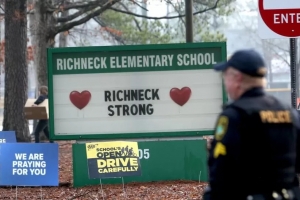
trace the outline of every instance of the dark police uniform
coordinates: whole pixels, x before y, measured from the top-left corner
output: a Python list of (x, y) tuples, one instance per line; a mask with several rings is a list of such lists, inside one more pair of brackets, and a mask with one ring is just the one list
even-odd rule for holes
[[(209, 151), (209, 186), (204, 195), (204, 200), (262, 200), (281, 199), (300, 200), (297, 175), (300, 171), (299, 163), (299, 144), (300, 122), (297, 112), (281, 102), (274, 97), (267, 95), (262, 88), (257, 87), (246, 91), (240, 98), (225, 106), (217, 121), (214, 138)], [(246, 74), (259, 77), (265, 76), (261, 68), (264, 66), (263, 59), (254, 50), (243, 50), (235, 53), (227, 62), (216, 65), (214, 69), (223, 71), (228, 67), (232, 67)]]

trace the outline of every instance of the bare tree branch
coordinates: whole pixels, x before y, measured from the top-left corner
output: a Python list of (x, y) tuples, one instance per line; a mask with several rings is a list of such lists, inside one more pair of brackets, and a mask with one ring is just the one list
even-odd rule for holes
[[(209, 7), (214, 5), (212, 1), (211, 3), (211, 0), (206, 1), (206, 2), (202, 0), (194, 0), (194, 5), (200, 5), (204, 6)], [(223, 1), (221, 2), (220, 2), (219, 6), (223, 5), (227, 5), (228, 3), (228, 1)]]
[(120, 1), (121, 0), (110, 0), (100, 8), (95, 10), (95, 11), (88, 14), (84, 17), (76, 21), (71, 22), (58, 26), (55, 27), (49, 35), (49, 37), (54, 36), (59, 33), (62, 32), (69, 30), (75, 26), (77, 26), (86, 22), (92, 18), (96, 16), (101, 14), (103, 12), (108, 9), (116, 3)]
[[(140, 26), (138, 21), (136, 20), (138, 19), (133, 18), (134, 21), (139, 31), (143, 31), (142, 30)], [(128, 7), (121, 2), (118, 3), (121, 5), (128, 13), (129, 11)]]
[(65, 17), (62, 17), (56, 18), (56, 21), (60, 23), (64, 23), (70, 21), (71, 21), (76, 18), (85, 13), (95, 8), (95, 6), (91, 6), (89, 7), (83, 8), (73, 14), (69, 15)]
[[(268, 40), (265, 40), (261, 41), (260, 37), (259, 37), (257, 32), (253, 31), (254, 30), (250, 27), (254, 25), (252, 23), (249, 28), (244, 22), (239, 13), (238, 16), (238, 17), (241, 23), (244, 27), (244, 29), (248, 31), (254, 33), (249, 35), (255, 43), (259, 45), (266, 46), (262, 48), (264, 48), (268, 47), (270, 49), (267, 51), (271, 51), (271, 52), (276, 54), (279, 57), (288, 65), (290, 65), (286, 58), (285, 58), (276, 51), (276, 47), (278, 51), (279, 50), (284, 51), (282, 52), (287, 53), (290, 51), (281, 46), (273, 43)], [(272, 69), (270, 65), (271, 71)]]
[(149, 10), (139, 4), (135, 1), (132, 1), (133, 3), (142, 9), (146, 11), (147, 11)]
[(280, 50), (287, 53), (289, 52), (289, 50), (284, 48), (284, 47), (281, 46), (271, 42), (267, 40), (265, 42), (269, 45), (279, 49)]
[[(166, 2), (170, 4), (174, 9), (177, 13), (180, 13), (180, 9), (177, 9), (175, 5), (173, 4), (171, 0), (167, 0)], [(186, 25), (185, 20), (182, 18), (180, 18), (180, 21), (184, 24), (184, 28)]]
[[(113, 10), (114, 11), (130, 15), (137, 17), (145, 18), (146, 19), (153, 19), (157, 20), (162, 19), (173, 19), (183, 17), (187, 16), (185, 14), (181, 15), (173, 16), (155, 17), (151, 17), (143, 15), (138, 14), (128, 11), (121, 10), (116, 8), (110, 7), (109, 9)], [(220, 0), (217, 0), (213, 6), (209, 8), (204, 9), (193, 13), (193, 15), (195, 15), (203, 13), (213, 9), (217, 8), (218, 4)]]
[[(121, 44), (125, 45), (125, 43), (122, 37), (118, 36), (119, 35), (114, 34), (111, 32), (107, 31), (109, 34), (111, 36), (118, 42)], [(98, 18), (100, 17), (94, 17), (93, 19), (102, 27), (108, 27), (103, 21)]]
[(274, 53), (279, 57), (288, 65), (290, 65), (289, 61), (282, 55), (279, 54), (278, 51), (276, 51), (275, 48), (277, 48), (277, 50), (279, 50), (283, 51), (285, 53), (289, 53), (289, 50), (285, 49), (286, 48), (279, 46), (281, 45), (275, 44), (273, 43), (268, 40), (265, 40), (265, 43), (268, 45), (274, 47), (272, 48), (271, 49), (273, 53)]
[(109, 2), (109, 0), (97, 0), (93, 1), (87, 1), (73, 3), (69, 2), (63, 4), (61, 3), (55, 6), (47, 4), (47, 11), (49, 12), (53, 12), (57, 11), (60, 12), (72, 9), (79, 9), (88, 7), (92, 6), (96, 6), (103, 5), (105, 3)]

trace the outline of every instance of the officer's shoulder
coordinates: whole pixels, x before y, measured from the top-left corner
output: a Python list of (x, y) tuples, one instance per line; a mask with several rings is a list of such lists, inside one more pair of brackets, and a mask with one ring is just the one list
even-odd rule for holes
[(227, 106), (223, 107), (223, 111), (221, 112), (219, 117), (223, 117), (222, 116), (232, 120), (238, 120), (240, 116), (239, 110), (235, 107), (229, 105), (225, 105)]
[(222, 139), (225, 135), (228, 132), (232, 133), (232, 129), (236, 129), (235, 128), (240, 122), (240, 116), (238, 110), (232, 107), (228, 107), (222, 111), (219, 116), (217, 120), (217, 122), (215, 132), (215, 139), (218, 141), (222, 140)]

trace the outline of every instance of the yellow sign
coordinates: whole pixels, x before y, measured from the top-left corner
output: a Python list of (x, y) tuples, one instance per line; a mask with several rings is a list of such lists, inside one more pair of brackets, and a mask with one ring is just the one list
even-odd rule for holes
[(135, 176), (141, 176), (141, 170), (138, 152), (138, 146), (137, 142), (113, 141), (115, 142), (100, 142), (86, 143), (86, 151), (89, 173), (89, 178), (91, 179), (95, 178), (112, 177)]

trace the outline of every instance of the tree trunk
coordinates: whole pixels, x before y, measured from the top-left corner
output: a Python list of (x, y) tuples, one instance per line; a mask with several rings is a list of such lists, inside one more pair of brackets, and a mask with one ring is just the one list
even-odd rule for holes
[(54, 18), (47, 12), (46, 11), (46, 4), (45, 6), (46, 1), (50, 4), (51, 4), (51, 0), (46, 0), (40, 1), (42, 0), (36, 0), (35, 8), (36, 30), (36, 44), (35, 61), (37, 68), (37, 74), (38, 86), (44, 85), (48, 86), (47, 64), (47, 48), (49, 47), (53, 47), (54, 45), (54, 38), (49, 38), (48, 36), (51, 31), (51, 28), (55, 22), (54, 23)]
[[(43, 85), (47, 85), (48, 81), (47, 70), (47, 48), (54, 47), (54, 43), (55, 43), (54, 39), (56, 35), (62, 32), (67, 31), (71, 29), (75, 26), (85, 23), (92, 18), (98, 16), (107, 9), (108, 9), (116, 3), (120, 1), (120, 0), (109, 1), (102, 4), (104, 5), (99, 9), (95, 9), (95, 11), (90, 11), (84, 14), (80, 20), (75, 20), (71, 22), (67, 20), (66, 26), (58, 26), (58, 21), (54, 17), (56, 14), (56, 12), (51, 13), (46, 9), (51, 5), (50, 7), (56, 7), (53, 5), (59, 2), (63, 2), (60, 0), (35, 0), (35, 15), (37, 27), (36, 36), (36, 51), (35, 55), (36, 55), (35, 59), (37, 67), (37, 78), (39, 86)], [(71, 4), (76, 4), (76, 1), (65, 1)], [(71, 16), (66, 11), (65, 14)], [(87, 1), (88, 3), (93, 1)]]
[[(66, 47), (67, 45), (67, 34), (66, 34), (62, 32), (62, 33), (59, 34), (59, 47)], [(68, 11), (64, 11), (63, 13), (62, 11), (62, 17), (66, 17), (70, 14), (69, 13)]]
[(15, 130), (17, 141), (20, 142), (30, 141), (29, 134), (28, 122), (25, 118), (24, 111), (24, 106), (28, 97), (28, 80), (27, 57), (27, 33), (26, 0), (5, 0), (5, 62), (6, 66), (5, 87), (5, 94), (3, 130)]
[[(33, 50), (34, 59), (36, 58), (36, 56), (35, 49), (37, 45), (36, 44), (36, 34), (37, 28), (36, 23), (36, 19), (34, 14), (30, 14), (29, 16), (28, 14), (29, 22), (29, 28), (31, 36), (31, 38), (30, 36), (32, 46), (34, 51)], [(37, 68), (36, 61), (34, 60), (33, 65), (34, 65), (35, 81), (37, 84), (37, 78), (36, 74)], [(28, 0), (28, 5), (33, 5), (35, 4), (35, 0)], [(38, 94), (38, 89), (36, 89), (35, 96), (39, 95)]]
[[(36, 56), (35, 52), (36, 44), (36, 31), (37, 29), (35, 15), (31, 14), (29, 16), (28, 14), (29, 22), (29, 29), (31, 36), (31, 43), (33, 48), (34, 60), (33, 64), (34, 66), (34, 74), (36, 86), (35, 93), (35, 98), (37, 98), (38, 94), (38, 89), (37, 73)], [(34, 132), (34, 130), (37, 124), (37, 120), (33, 120), (32, 126), (33, 124), (33, 128), (32, 135)], [(28, 0), (28, 5), (33, 5), (33, 8), (35, 4), (35, 0)]]
[[(35, 47), (35, 54), (34, 59), (36, 68), (37, 78), (37, 89), (41, 86), (43, 85), (48, 86), (47, 60), (47, 48), (50, 47), (54, 47), (54, 38), (48, 39), (48, 35), (54, 23), (54, 19), (49, 13), (45, 11), (46, 9), (46, 1), (50, 4), (52, 3), (51, 0), (35, 0), (35, 15), (34, 13), (35, 21), (34, 37)], [(43, 131), (40, 134), (40, 138), (41, 140), (45, 140), (46, 138)], [(36, 125), (36, 123), (34, 123), (34, 128)]]

